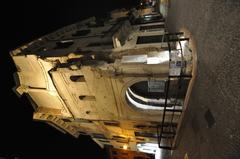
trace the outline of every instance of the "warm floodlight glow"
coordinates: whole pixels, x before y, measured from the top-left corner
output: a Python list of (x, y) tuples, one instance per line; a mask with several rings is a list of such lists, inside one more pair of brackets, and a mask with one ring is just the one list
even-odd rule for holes
[(127, 150), (128, 146), (125, 144), (124, 146), (123, 144), (123, 149), (126, 150)]

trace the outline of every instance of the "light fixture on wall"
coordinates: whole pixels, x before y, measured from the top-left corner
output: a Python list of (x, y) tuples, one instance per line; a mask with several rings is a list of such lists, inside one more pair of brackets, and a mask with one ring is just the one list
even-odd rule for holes
[(124, 150), (127, 150), (128, 149), (128, 145), (126, 144), (124, 144), (123, 147)]

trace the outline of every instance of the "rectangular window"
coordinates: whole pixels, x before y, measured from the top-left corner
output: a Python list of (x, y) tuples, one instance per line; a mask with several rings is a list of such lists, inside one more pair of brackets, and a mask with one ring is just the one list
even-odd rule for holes
[(106, 143), (110, 143), (110, 141), (106, 140), (98, 140), (98, 141)]
[(120, 123), (119, 125), (119, 122), (104, 122), (104, 125), (109, 126), (114, 126), (119, 127)]
[(61, 119), (65, 122), (71, 122), (71, 120), (69, 119)]
[(166, 42), (166, 39), (164, 35), (154, 35), (152, 36), (139, 36), (137, 40), (137, 44), (142, 44), (157, 43)]
[(153, 29), (157, 29), (164, 28), (164, 24), (159, 24), (161, 25), (150, 25), (144, 26), (140, 26), (140, 31), (149, 30)]
[(124, 141), (120, 140), (122, 141), (118, 140), (115, 142), (122, 143), (128, 143), (128, 141)]
[(157, 138), (157, 134), (148, 132), (135, 132), (135, 136), (142, 137), (156, 138)]
[(79, 96), (79, 99), (83, 101), (96, 101), (96, 100), (95, 96), (90, 96), (83, 95)]
[(118, 136), (113, 136), (114, 139), (126, 139), (124, 137)]
[(92, 134), (93, 138), (106, 139), (108, 139), (102, 134), (94, 133)]
[(90, 120), (82, 119), (75, 119), (75, 122), (88, 123), (94, 123)]
[(147, 128), (149, 127), (146, 125), (135, 125), (134, 127), (138, 129), (142, 129)]

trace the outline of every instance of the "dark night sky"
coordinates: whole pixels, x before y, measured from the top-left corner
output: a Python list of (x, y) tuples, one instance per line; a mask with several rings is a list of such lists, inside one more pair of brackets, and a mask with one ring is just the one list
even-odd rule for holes
[(56, 158), (68, 158), (95, 159), (105, 159), (106, 157), (105, 151), (101, 150), (90, 138), (86, 137), (74, 138), (69, 135), (65, 135), (46, 124), (32, 121), (32, 109), (27, 100), (18, 98), (13, 92), (11, 88), (15, 85), (12, 74), (15, 72), (15, 67), (9, 55), (9, 51), (23, 44), (55, 30), (59, 28), (93, 15), (100, 15), (113, 9), (133, 6), (137, 0), (77, 0), (57, 1), (53, 0), (43, 1), (34, 1), (36, 0), (28, 1), (22, 0), (20, 1), (7, 1), (7, 3), (1, 5), (1, 28), (1, 35), (0, 68), (1, 73), (0, 77), (1, 83), (0, 123), (0, 157), (5, 157), (7, 156), (21, 158), (50, 158), (50, 156)]

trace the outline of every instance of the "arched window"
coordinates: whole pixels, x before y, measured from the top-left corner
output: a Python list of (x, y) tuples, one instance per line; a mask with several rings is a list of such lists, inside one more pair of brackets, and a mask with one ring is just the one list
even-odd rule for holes
[(144, 81), (137, 82), (133, 84), (129, 87), (126, 90), (125, 94), (127, 102), (132, 105), (136, 107), (141, 109), (156, 110), (163, 110), (166, 103), (167, 109), (177, 109), (181, 110), (182, 108), (182, 101), (184, 100), (177, 99), (176, 96), (177, 95), (183, 99), (184, 99), (184, 93), (182, 93), (182, 91), (178, 92), (177, 89), (176, 85), (176, 81), (171, 84), (168, 91), (168, 97), (166, 102), (165, 103), (166, 98), (166, 94), (165, 90), (166, 82), (165, 80), (148, 80)]
[[(141, 81), (134, 84), (127, 88), (126, 93), (126, 98), (129, 103), (134, 106), (143, 109), (148, 109), (159, 110), (163, 110), (163, 107), (165, 103), (165, 81), (163, 80), (157, 80), (152, 81)], [(166, 102), (170, 103), (170, 99)]]

